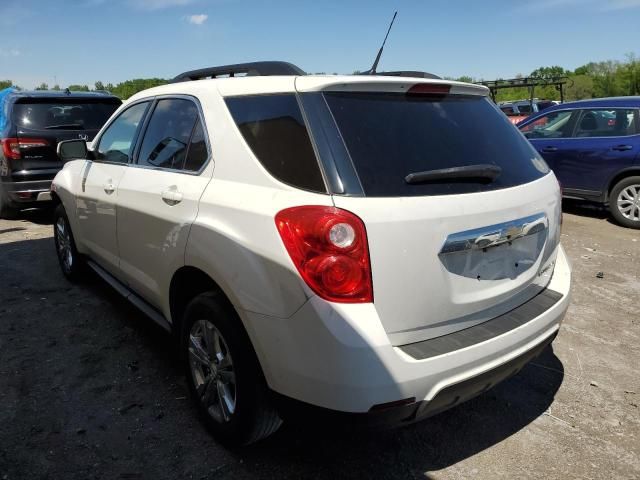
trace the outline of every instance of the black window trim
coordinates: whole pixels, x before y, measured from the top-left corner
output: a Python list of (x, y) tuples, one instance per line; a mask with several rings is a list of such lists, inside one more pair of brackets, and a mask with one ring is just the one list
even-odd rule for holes
[(144, 98), (126, 105), (126, 107), (121, 110), (106, 124), (103, 127), (95, 138), (92, 143), (93, 149), (89, 152), (91, 157), (91, 161), (98, 163), (127, 166), (131, 165), (132, 154), (129, 158), (129, 162), (118, 162), (99, 159), (97, 157), (99, 150), (100, 143), (104, 134), (111, 126), (118, 119), (127, 111), (135, 106), (146, 102), (147, 104), (142, 116), (141, 121), (136, 130), (132, 143), (132, 152), (135, 153), (140, 136), (141, 130), (148, 116), (150, 106), (152, 102), (149, 98)]
[[(260, 93), (242, 94), (223, 96), (222, 99), (224, 103), (231, 122), (236, 126), (236, 130), (241, 140), (246, 146), (251, 154), (256, 160), (260, 168), (262, 168), (271, 179), (286, 186), (307, 192), (324, 195), (331, 195), (335, 194), (329, 180), (328, 173), (325, 169), (325, 165), (318, 151), (313, 131), (310, 127), (309, 120), (305, 111), (303, 103), (300, 98), (300, 94), (295, 91), (277, 91), (279, 92)], [(279, 95), (291, 95), (295, 97), (298, 106), (300, 110), (304, 125), (306, 129), (317, 164), (320, 172), (324, 187), (324, 191), (314, 190), (298, 186), (287, 182), (273, 175), (262, 163), (257, 157), (242, 134), (235, 121), (232, 113), (226, 101), (228, 99), (254, 97), (261, 97), (276, 96)]]
[[(178, 173), (194, 176), (198, 176), (202, 174), (213, 160), (212, 149), (203, 111), (200, 103), (197, 97), (191, 95), (181, 94), (166, 94), (149, 97), (152, 103), (147, 111), (145, 117), (140, 134), (139, 133), (134, 151), (129, 163), (130, 167), (150, 170), (154, 170)], [(192, 128), (186, 154), (187, 156), (191, 146), (191, 142), (195, 128), (199, 120), (202, 124), (207, 152), (207, 157), (200, 169), (196, 171), (147, 165), (142, 165), (138, 163), (141, 147), (148, 128), (149, 123), (152, 117), (158, 102), (167, 99), (180, 99), (190, 101), (196, 105), (198, 117)]]

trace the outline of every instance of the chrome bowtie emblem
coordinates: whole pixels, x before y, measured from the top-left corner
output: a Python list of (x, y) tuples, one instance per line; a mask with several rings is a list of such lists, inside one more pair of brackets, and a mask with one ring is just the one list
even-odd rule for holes
[(544, 213), (538, 214), (512, 221), (471, 230), (456, 233), (448, 236), (439, 254), (441, 255), (446, 254), (455, 253), (468, 250), (477, 250), (486, 249), (506, 243), (511, 242), (519, 238), (535, 234), (548, 229), (548, 219)]

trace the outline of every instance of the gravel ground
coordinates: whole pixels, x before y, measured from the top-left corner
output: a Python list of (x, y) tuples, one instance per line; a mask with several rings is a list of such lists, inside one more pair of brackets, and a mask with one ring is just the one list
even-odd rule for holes
[(640, 231), (626, 230), (610, 222), (603, 211), (583, 205), (566, 203), (562, 239), (574, 266), (573, 302), (556, 342), (518, 375), (472, 401), (416, 425), (383, 433), (330, 435), (299, 426), (285, 425), (276, 435), (256, 445), (231, 452), (219, 446), (200, 425), (189, 400), (170, 338), (97, 278), (81, 286), (70, 285), (61, 275), (54, 255), (51, 225), (44, 214), (28, 214), (18, 221), (0, 221), (0, 479), (114, 478), (195, 479), (250, 478), (515, 478), (640, 478), (640, 301)]

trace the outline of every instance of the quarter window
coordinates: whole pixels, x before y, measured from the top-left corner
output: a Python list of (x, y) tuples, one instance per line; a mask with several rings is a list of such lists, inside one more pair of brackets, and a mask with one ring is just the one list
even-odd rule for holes
[(143, 102), (134, 105), (122, 112), (110, 125), (101, 136), (97, 150), (96, 159), (109, 162), (124, 163), (128, 163), (131, 157), (131, 152), (139, 125), (148, 106), (148, 102)]
[(268, 172), (280, 181), (306, 190), (326, 192), (325, 186), (297, 100), (294, 94), (277, 94), (275, 95), (260, 95), (229, 98), (226, 102), (237, 126), (253, 153)]
[(636, 118), (635, 111), (630, 109), (594, 109), (592, 110), (582, 110), (580, 118), (577, 125), (575, 137), (595, 137), (626, 136), (636, 134)]
[(542, 138), (566, 138), (571, 136), (572, 122), (571, 123), (572, 111), (555, 111), (541, 117), (534, 121), (520, 128), (520, 129), (528, 139)]
[(151, 117), (143, 139), (138, 158), (138, 164), (147, 166), (171, 169), (182, 169), (186, 159), (189, 141), (196, 122), (198, 118), (198, 111), (194, 102), (184, 99), (163, 99), (158, 101)]
[(196, 172), (200, 170), (206, 162), (208, 157), (208, 151), (202, 122), (198, 119), (194, 128), (184, 166), (184, 170)]

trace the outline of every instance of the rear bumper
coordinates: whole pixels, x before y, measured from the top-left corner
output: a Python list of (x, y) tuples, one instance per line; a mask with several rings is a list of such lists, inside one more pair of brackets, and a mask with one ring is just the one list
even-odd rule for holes
[(509, 361), (493, 369), (442, 390), (430, 401), (416, 401), (411, 403), (399, 405), (393, 405), (381, 408), (374, 407), (367, 412), (361, 413), (345, 412), (319, 407), (274, 393), (274, 402), (284, 419), (302, 423), (309, 423), (323, 427), (332, 427), (336, 426), (351, 428), (365, 429), (388, 428), (400, 425), (412, 423), (440, 413), (483, 393), (504, 380), (516, 374), (528, 363), (542, 353), (545, 348), (552, 343), (556, 336), (556, 332), (533, 348)]
[(366, 413), (384, 404), (413, 399), (414, 407), (406, 406), (405, 411), (415, 409), (407, 417), (421, 418), (438, 412), (483, 391), (478, 385), (493, 385), (522, 367), (531, 357), (529, 353), (536, 354), (555, 337), (569, 304), (571, 273), (565, 253), (560, 246), (553, 277), (547, 289), (557, 293), (558, 298), (550, 307), (506, 331), (496, 331), (495, 336), (424, 358), (414, 358), (405, 348), (391, 345), (373, 304), (333, 304), (314, 297), (289, 319), (281, 319), (244, 311), (242, 315), (271, 389), (283, 396), (325, 409), (353, 413)]
[(2, 181), (2, 187), (11, 205), (21, 208), (25, 208), (31, 204), (36, 205), (44, 203), (51, 200), (51, 196), (41, 194), (50, 192), (52, 180), (38, 180), (36, 181), (22, 181), (18, 182), (6, 181)]

